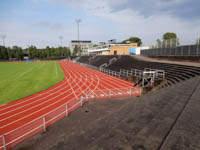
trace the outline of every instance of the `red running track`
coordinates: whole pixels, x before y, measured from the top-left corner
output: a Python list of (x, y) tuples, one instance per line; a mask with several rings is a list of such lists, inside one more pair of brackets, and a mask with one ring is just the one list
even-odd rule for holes
[[(116, 89), (112, 91), (119, 93), (123, 93), (122, 88), (132, 88), (133, 84), (125, 81), (91, 69), (72, 62), (66, 61), (59, 61), (60, 64), (66, 77), (64, 80), (52, 87), (38, 93), (8, 104), (0, 106), (0, 150), (3, 149), (3, 136), (1, 135), (6, 135), (4, 138), (7, 143), (12, 140), (19, 137), (18, 133), (14, 133), (16, 137), (11, 137), (7, 136), (7, 134), (12, 132), (21, 127), (24, 127), (19, 131), (22, 132), (22, 129), (26, 130), (25, 129), (24, 125), (28, 124), (34, 126), (34, 121), (55, 109), (60, 107), (67, 102), (69, 102), (75, 99), (78, 100), (81, 96), (85, 96), (85, 93), (91, 93), (97, 91), (102, 95), (106, 95), (106, 90), (111, 89)], [(9, 148), (20, 142), (17, 142), (11, 146), (6, 146)], [(41, 130), (42, 126), (38, 127), (38, 131)], [(45, 121), (41, 119), (37, 121), (39, 122)], [(23, 133), (25, 135), (27, 131)], [(52, 121), (49, 125), (53, 123)], [(60, 117), (55, 118), (59, 119)]]

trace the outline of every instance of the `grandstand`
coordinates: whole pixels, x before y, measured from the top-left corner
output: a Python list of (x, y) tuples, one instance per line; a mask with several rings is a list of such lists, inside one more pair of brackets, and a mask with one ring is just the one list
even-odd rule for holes
[[(15, 150), (26, 149), (80, 149), (80, 148), (89, 150), (102, 149), (107, 149), (111, 150), (120, 149), (129, 149), (133, 150), (137, 149), (155, 149), (160, 150), (171, 149), (171, 147), (177, 147), (177, 149), (192, 149), (190, 145), (185, 145), (185, 142), (189, 142), (195, 149), (199, 150), (198, 140), (200, 136), (198, 114), (199, 114), (200, 80), (200, 67), (185, 65), (151, 61), (144, 60), (137, 56), (133, 56), (123, 55), (119, 56), (115, 55), (101, 56), (92, 55), (94, 56), (85, 56), (68, 58), (69, 62), (65, 60), (60, 62), (67, 76), (62, 84), (68, 79), (74, 82), (74, 90), (77, 90), (77, 82), (87, 82), (87, 86), (79, 86), (84, 89), (90, 87), (91, 89), (82, 94), (86, 98), (80, 97), (77, 108), (76, 112), (70, 112), (70, 119), (62, 119), (52, 126), (49, 124), (43, 126), (48, 119), (53, 116), (39, 117), (41, 124), (41, 129), (45, 128), (45, 134), (41, 133), (14, 147)], [(151, 92), (140, 97), (129, 97), (133, 95), (137, 96), (141, 94), (141, 90), (137, 90), (139, 94), (134, 94), (132, 90), (136, 84), (135, 80), (130, 80), (130, 78), (134, 78), (137, 73), (133, 74), (132, 70), (137, 70), (142, 72), (143, 78), (145, 73), (150, 74), (155, 73), (157, 78), (157, 72), (164, 72), (163, 84), (154, 86), (160, 86), (159, 90)], [(63, 116), (69, 116), (68, 111), (68, 104), (52, 111), (53, 115), (61, 112)], [(99, 85), (102, 88), (106, 86), (111, 88), (108, 90), (94, 91), (90, 90), (95, 87), (92, 83)], [(126, 83), (128, 88), (122, 92), (116, 92), (115, 88)], [(3, 138), (2, 143), (7, 142), (10, 147), (8, 140), (16, 142), (7, 135)], [(135, 83), (134, 84), (115, 78), (115, 84), (112, 76), (127, 80)], [(8, 134), (19, 135), (22, 133), (14, 130)], [(96, 102), (91, 102), (94, 98), (95, 94), (97, 99), (106, 99)], [(80, 77), (76, 77), (77, 74), (72, 72), (76, 70)], [(55, 99), (55, 102), (59, 102), (62, 99)], [(123, 71), (127, 77), (122, 76)], [(65, 85), (64, 91), (68, 91)], [(94, 68), (97, 70), (90, 69), (86, 67)], [(28, 129), (32, 130), (32, 125)], [(102, 74), (106, 73), (113, 76)], [(86, 103), (87, 99), (91, 101)], [(118, 100), (114, 100), (117, 96)], [(79, 104), (82, 108), (78, 108)], [(82, 78), (87, 75), (87, 78)], [(136, 88), (141, 87), (136, 85)], [(54, 96), (51, 100), (54, 101)], [(102, 71), (101, 73), (96, 70)], [(40, 99), (34, 99), (37, 101)], [(191, 131), (187, 129), (192, 129)]]
[(82, 63), (99, 68), (102, 65), (110, 62), (108, 61), (114, 58), (118, 59), (103, 69), (120, 72), (120, 69), (128, 70), (135, 69), (143, 70), (147, 68), (157, 69), (165, 71), (165, 79), (168, 81), (164, 88), (159, 89), (158, 91), (149, 93), (139, 98), (124, 98), (116, 100), (105, 100), (92, 102), (79, 109), (70, 115), (70, 119), (63, 119), (54, 125), (54, 126), (49, 127), (48, 133), (39, 135), (17, 146), (15, 149), (21, 149), (25, 148), (34, 149), (70, 149), (75, 150), (80, 148), (89, 150), (104, 149), (114, 150), (118, 149), (137, 150), (163, 150), (174, 149), (181, 150), (186, 149), (188, 150), (193, 149), (197, 150), (200, 149), (199, 140), (200, 135), (198, 114), (200, 113), (199, 109), (200, 103), (199, 99), (200, 95), (200, 68), (186, 65), (163, 63), (159, 62), (145, 61), (137, 57), (125, 56), (118, 57), (113, 55), (108, 56), (83, 56), (75, 60), (79, 63)]
[[(119, 72), (121, 68), (122, 69), (128, 70), (135, 69), (143, 70), (146, 68), (158, 69), (165, 70), (165, 77), (167, 81), (168, 82), (164, 85), (166, 86), (169, 86), (173, 84), (179, 83), (181, 82), (197, 76), (200, 75), (200, 68), (198, 67), (188, 66), (173, 64), (164, 63), (156, 62), (150, 62), (137, 59), (136, 58), (138, 57), (127, 56), (123, 55), (122, 54), (121, 59), (119, 59), (115, 62), (107, 67), (107, 69), (108, 69)], [(77, 61), (79, 62), (88, 64), (93, 65), (97, 67), (100, 67), (102, 64), (110, 62), (109, 61), (109, 60), (116, 57), (115, 55), (112, 55), (108, 56), (96, 56), (96, 58), (91, 61), (88, 60), (93, 56), (83, 56)]]
[(117, 58), (117, 56), (113, 55), (103, 56), (105, 55), (101, 55), (99, 56), (95, 56), (95, 58), (92, 57), (94, 56), (81, 56), (79, 60), (78, 61), (78, 62), (92, 65), (96, 67), (100, 67), (101, 65), (105, 63), (109, 63), (109, 60), (113, 58)]

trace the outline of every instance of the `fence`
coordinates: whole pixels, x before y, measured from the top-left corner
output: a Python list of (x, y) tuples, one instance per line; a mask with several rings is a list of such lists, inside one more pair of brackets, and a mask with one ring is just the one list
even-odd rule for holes
[(129, 70), (121, 69), (120, 70), (120, 75), (123, 76), (130, 77), (128, 76), (142, 77), (143, 73), (143, 71), (142, 70), (134, 69)]
[(141, 55), (150, 56), (200, 56), (200, 45), (187, 45), (183, 46), (179, 46), (175, 47), (168, 48), (170, 47), (157, 48), (153, 49), (141, 50)]
[[(165, 76), (165, 71), (163, 70), (155, 69), (147, 68), (143, 69), (145, 70), (132, 69), (130, 70), (120, 69), (120, 76), (124, 76), (127, 77), (132, 76), (133, 78), (133, 76), (137, 78), (136, 84), (137, 83), (138, 85), (139, 80), (142, 80), (142, 87), (148, 86), (150, 84), (151, 87), (154, 80), (164, 80)], [(145, 86), (145, 82), (147, 83)]]
[(163, 70), (157, 69), (145, 68), (144, 71), (143, 75), (144, 77), (145, 73), (151, 77), (153, 78), (153, 80), (159, 79), (157, 80), (161, 79), (164, 80), (165, 78), (165, 71)]
[(113, 71), (108, 69), (105, 69), (100, 67), (100, 71), (104, 73), (108, 73), (106, 74), (117, 77), (120, 77), (120, 72)]
[(9, 149), (13, 147), (19, 143), (27, 139), (41, 131), (46, 131), (47, 127), (54, 123), (65, 116), (67, 117), (70, 113), (85, 103), (90, 100), (121, 97), (132, 96), (140, 96), (141, 94), (141, 87), (131, 87), (127, 88), (109, 89), (102, 90), (90, 91), (88, 91), (82, 96), (77, 99), (73, 99), (60, 106), (59, 106), (55, 109), (31, 121), (16, 129), (6, 133), (5, 134), (0, 136), (0, 150), (4, 150)]

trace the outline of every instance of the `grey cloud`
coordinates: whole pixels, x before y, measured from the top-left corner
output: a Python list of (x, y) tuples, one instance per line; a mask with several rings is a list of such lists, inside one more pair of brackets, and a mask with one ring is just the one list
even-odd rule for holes
[(64, 29), (64, 26), (60, 23), (52, 23), (48, 21), (41, 21), (43, 22), (36, 23), (36, 26), (49, 29), (56, 30), (60, 30)]
[(127, 9), (129, 9), (135, 12), (137, 12), (141, 15), (145, 17), (149, 17), (153, 15), (164, 14), (169, 14), (176, 17), (184, 20), (199, 19), (200, 19), (199, 7), (200, 5), (200, 0), (100, 0), (50, 0), (42, 0), (45, 1), (53, 1), (57, 2), (60, 1), (64, 1), (69, 5), (76, 7), (82, 8), (89, 11), (94, 10), (100, 10), (104, 9), (108, 6), (110, 10), (110, 12), (118, 12)]
[(114, 1), (115, 0), (112, 0), (108, 2), (109, 6), (112, 10), (112, 12), (115, 12), (120, 11), (127, 8), (138, 12), (142, 15), (146, 17), (148, 17), (157, 14), (164, 14), (169, 13), (172, 15), (182, 19), (195, 19), (200, 18), (199, 8), (200, 4), (200, 1), (198, 0), (144, 0), (146, 1), (142, 0), (138, 1), (139, 0), (127, 0), (125, 3), (117, 5), (118, 4), (113, 5)]
[(51, 29), (56, 30), (60, 30), (64, 29), (64, 26), (63, 25), (59, 23), (56, 23), (51, 25)]

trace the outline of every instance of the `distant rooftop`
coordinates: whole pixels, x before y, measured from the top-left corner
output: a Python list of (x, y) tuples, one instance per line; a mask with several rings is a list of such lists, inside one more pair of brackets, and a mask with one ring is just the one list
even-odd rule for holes
[(71, 40), (72, 43), (92, 43), (92, 41), (90, 40)]

